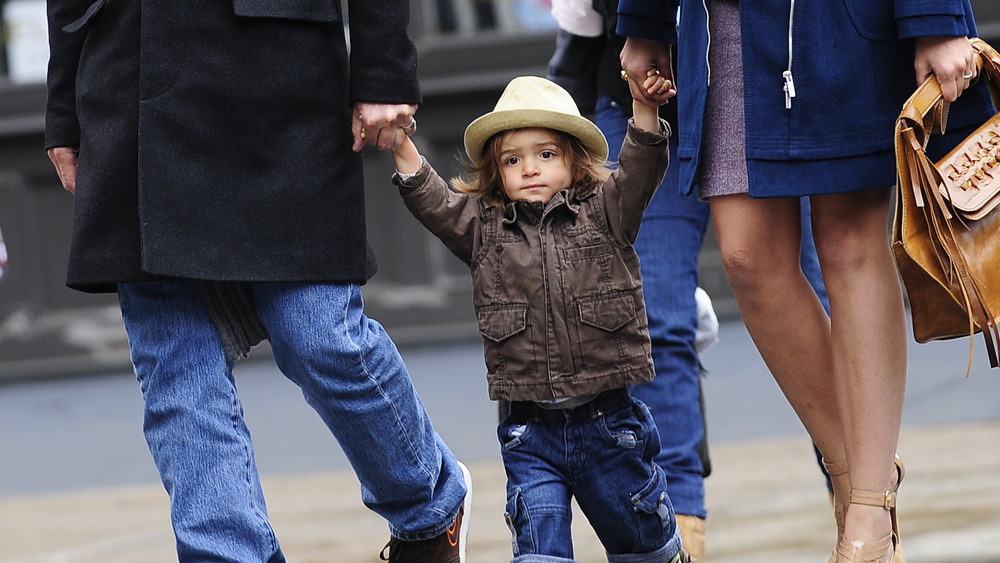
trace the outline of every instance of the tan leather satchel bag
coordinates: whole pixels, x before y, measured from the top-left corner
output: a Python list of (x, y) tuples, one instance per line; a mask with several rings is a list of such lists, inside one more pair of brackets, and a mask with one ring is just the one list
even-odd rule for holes
[[(997, 347), (1000, 307), (1000, 208), (1000, 113), (996, 114), (936, 164), (924, 153), (930, 134), (945, 130), (948, 106), (943, 100), (937, 79), (932, 75), (907, 101), (896, 123), (895, 134), (898, 186), (892, 233), (892, 247), (909, 302), (915, 339), (920, 343), (983, 333), (991, 366), (998, 367)], [(995, 108), (1000, 106), (1000, 54), (984, 41), (973, 38), (973, 47), (978, 56), (979, 76), (988, 81)], [(972, 343), (970, 338), (970, 371), (972, 359)]]

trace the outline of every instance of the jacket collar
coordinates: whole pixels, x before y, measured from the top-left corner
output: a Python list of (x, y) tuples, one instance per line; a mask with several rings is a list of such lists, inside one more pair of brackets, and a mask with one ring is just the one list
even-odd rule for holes
[(579, 215), (580, 201), (592, 195), (590, 190), (582, 197), (574, 190), (568, 188), (556, 193), (545, 205), (538, 202), (520, 201), (508, 202), (505, 208), (502, 223), (507, 224), (514, 224), (519, 220), (535, 223), (539, 222), (546, 216), (554, 213), (556, 209), (564, 208), (574, 216)]

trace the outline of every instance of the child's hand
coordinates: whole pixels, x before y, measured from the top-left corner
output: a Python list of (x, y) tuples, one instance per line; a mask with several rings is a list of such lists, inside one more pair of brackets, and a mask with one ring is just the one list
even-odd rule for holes
[(630, 90), (633, 95), (633, 116), (635, 125), (644, 130), (658, 132), (660, 129), (658, 113), (658, 107), (664, 104), (677, 93), (672, 81), (664, 76), (655, 68), (649, 68), (641, 84), (636, 84), (634, 78), (629, 76), (623, 69), (622, 77), (630, 82)]
[(397, 171), (404, 174), (412, 174), (418, 171), (421, 163), (419, 152), (410, 138), (416, 131), (416, 120), (411, 118), (410, 124), (404, 127), (397, 128), (393, 138), (393, 142), (390, 148), (393, 156), (394, 161)]
[(650, 100), (655, 100), (661, 105), (667, 103), (668, 99), (676, 95), (676, 90), (672, 81), (661, 75), (658, 69), (652, 68), (647, 71), (646, 77), (642, 83), (642, 87), (645, 92), (649, 96), (649, 100), (644, 99), (639, 101), (648, 105)]
[(409, 139), (405, 132), (403, 128), (397, 128), (393, 137), (393, 141), (389, 149), (394, 153), (402, 149)]

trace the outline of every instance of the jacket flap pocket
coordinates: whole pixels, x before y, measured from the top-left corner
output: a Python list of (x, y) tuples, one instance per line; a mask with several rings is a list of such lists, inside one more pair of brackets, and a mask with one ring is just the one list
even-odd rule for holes
[(324, 22), (334, 22), (340, 19), (333, 0), (233, 0), (234, 13), (239, 16), (267, 18), (277, 18)]
[(628, 324), (636, 315), (635, 305), (630, 294), (620, 294), (611, 296), (603, 295), (587, 297), (578, 301), (578, 309), (581, 322), (606, 331), (614, 331)]
[(100, 10), (106, 2), (106, 0), (97, 0), (91, 4), (80, 18), (73, 22), (63, 27), (63, 31), (70, 33), (74, 33), (85, 27)]
[(483, 336), (497, 343), (525, 330), (527, 322), (527, 306), (523, 304), (508, 305), (483, 308), (477, 311), (477, 318), (479, 329)]

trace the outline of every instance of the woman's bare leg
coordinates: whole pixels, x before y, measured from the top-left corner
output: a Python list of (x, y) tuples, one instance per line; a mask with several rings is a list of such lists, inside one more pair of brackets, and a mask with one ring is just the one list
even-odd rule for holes
[[(835, 379), (851, 488), (881, 492), (889, 489), (901, 421), (906, 375), (906, 343), (904, 309), (901, 289), (887, 237), (889, 190), (874, 190), (857, 193), (835, 194), (812, 197), (814, 235), (831, 306), (831, 333)], [(869, 541), (884, 537), (890, 526), (888, 513), (883, 508), (854, 504), (848, 507), (844, 538)]]
[[(800, 203), (798, 198), (753, 199), (746, 195), (731, 195), (710, 198), (712, 217), (727, 276), (732, 287), (744, 322), (764, 361), (813, 440), (827, 459), (843, 459), (844, 453), (839, 411), (835, 393), (829, 317), (800, 268)], [(834, 487), (839, 497), (846, 499), (847, 474), (834, 479)]]

